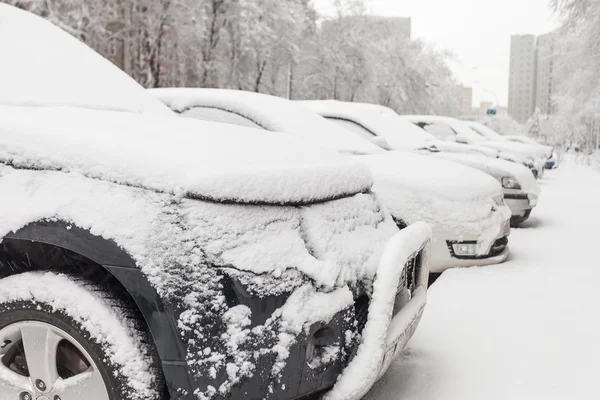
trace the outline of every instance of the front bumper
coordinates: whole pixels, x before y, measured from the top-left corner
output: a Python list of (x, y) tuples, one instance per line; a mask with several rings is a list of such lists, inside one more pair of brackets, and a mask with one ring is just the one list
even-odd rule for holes
[[(400, 354), (414, 333), (423, 313), (426, 304), (428, 276), (429, 272), (428, 268), (431, 232), (430, 228), (425, 223), (416, 223), (396, 234), (387, 245), (381, 260), (373, 288), (373, 293), (369, 309), (369, 316), (363, 332), (362, 342), (354, 358), (347, 367), (331, 392), (325, 396), (325, 400), (359, 400), (369, 391), (373, 384), (383, 376), (391, 364)], [(398, 308), (398, 291), (404, 270), (397, 265), (403, 265), (420, 253), (422, 262), (416, 289), (402, 307)]]
[(511, 226), (515, 227), (529, 218), (533, 208), (537, 205), (538, 198), (522, 192), (517, 193), (505, 192), (504, 197), (507, 204), (511, 211), (512, 216), (511, 219)]
[(452, 245), (456, 243), (477, 243), (480, 238), (476, 236), (465, 235), (459, 232), (449, 231), (435, 232), (431, 247), (431, 251), (430, 272), (436, 273), (440, 273), (450, 268), (461, 267), (486, 266), (500, 263), (506, 260), (509, 254), (509, 248), (507, 244), (498, 252), (493, 250), (498, 241), (505, 239), (510, 235), (510, 221), (506, 220), (493, 241), (483, 253), (481, 256), (467, 257), (457, 257), (454, 253)]

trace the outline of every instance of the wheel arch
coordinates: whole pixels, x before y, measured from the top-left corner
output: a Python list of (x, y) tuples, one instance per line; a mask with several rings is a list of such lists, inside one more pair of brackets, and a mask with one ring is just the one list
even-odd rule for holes
[(161, 360), (168, 363), (176, 363), (185, 361), (185, 347), (178, 332), (176, 322), (171, 310), (163, 301), (131, 256), (113, 241), (93, 234), (88, 230), (65, 221), (41, 220), (29, 224), (4, 236), (0, 245), (0, 278), (28, 271), (39, 270), (49, 270), (80, 275), (95, 282), (101, 281), (112, 291), (116, 293), (123, 291), (129, 295), (129, 299), (141, 314)]

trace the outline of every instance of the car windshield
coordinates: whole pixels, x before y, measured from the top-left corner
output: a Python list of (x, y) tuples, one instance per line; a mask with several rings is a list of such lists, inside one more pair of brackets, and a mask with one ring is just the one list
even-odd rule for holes
[[(318, 146), (335, 150), (344, 153), (365, 155), (380, 153), (385, 151), (369, 141), (354, 135), (349, 135), (345, 129), (319, 115), (315, 112), (299, 104), (287, 99), (265, 94), (244, 91), (221, 89), (159, 89), (151, 92), (167, 104), (178, 104), (174, 111), (183, 111), (197, 107), (203, 107), (216, 108), (225, 112), (234, 113), (252, 121), (266, 130), (291, 134), (306, 139)], [(187, 115), (195, 118), (204, 119), (210, 116), (204, 115)]]
[(427, 132), (439, 139), (444, 140), (454, 140), (457, 134), (449, 125), (442, 123), (417, 123), (417, 125), (423, 128)]
[(484, 125), (477, 123), (469, 123), (468, 125), (470, 129), (477, 133), (484, 138), (489, 140), (498, 141), (505, 141), (505, 138), (491, 129)]

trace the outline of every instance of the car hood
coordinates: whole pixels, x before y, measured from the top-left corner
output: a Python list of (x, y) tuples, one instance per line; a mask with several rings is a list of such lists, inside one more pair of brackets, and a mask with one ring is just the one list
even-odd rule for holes
[(530, 158), (538, 157), (538, 150), (531, 146), (523, 144), (507, 142), (486, 141), (481, 143), (482, 146), (492, 148), (498, 150), (502, 152), (509, 153), (521, 156), (521, 157)]
[(358, 157), (370, 168), (375, 180), (374, 189), (395, 218), (410, 224), (420, 220), (426, 221), (436, 226), (442, 225), (460, 226), (460, 224), (484, 219), (488, 217), (493, 207), (493, 198), (503, 195), (499, 183), (487, 175), (469, 167), (428, 156), (402, 151), (397, 151), (384, 154), (363, 156)]
[(350, 158), (335, 152), (310, 146), (285, 135), (223, 124), (203, 122), (179, 117), (175, 115), (155, 117), (143, 114), (75, 108), (55, 108), (0, 106), (0, 162), (20, 168), (74, 172), (93, 178), (187, 197), (229, 202), (279, 204), (318, 202), (369, 191), (373, 179), (367, 168)]
[(457, 154), (440, 152), (435, 154), (435, 157), (459, 163), (475, 168), (492, 176), (499, 182), (501, 182), (502, 177), (509, 176), (516, 178), (525, 193), (537, 196), (540, 192), (539, 186), (530, 170), (526, 167), (513, 162), (476, 155), (462, 154)]

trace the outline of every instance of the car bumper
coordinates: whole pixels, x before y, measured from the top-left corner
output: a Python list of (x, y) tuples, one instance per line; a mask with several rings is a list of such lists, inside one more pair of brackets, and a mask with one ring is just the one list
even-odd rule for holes
[(511, 211), (512, 216), (511, 219), (511, 224), (513, 227), (523, 222), (528, 219), (533, 209), (537, 204), (537, 197), (529, 196), (524, 193), (512, 194), (514, 193), (505, 193), (505, 201)]
[(471, 236), (451, 231), (435, 232), (431, 247), (430, 272), (436, 273), (440, 273), (448, 269), (458, 267), (464, 267), (483, 266), (497, 264), (506, 260), (509, 254), (508, 244), (506, 244), (501, 252), (494, 252), (492, 250), (499, 240), (506, 239), (510, 234), (510, 223), (507, 219), (500, 228), (494, 240), (480, 256), (466, 257), (458, 257), (453, 253), (452, 245), (458, 243), (477, 243), (480, 238), (476, 236)]
[[(417, 328), (426, 305), (428, 276), (429, 272), (428, 267), (431, 231), (426, 224), (416, 223), (398, 233), (388, 244), (384, 252), (373, 287), (372, 301), (369, 307), (369, 316), (365, 327), (361, 344), (356, 354), (332, 390), (325, 396), (326, 400), (359, 400), (369, 391), (373, 384), (383, 376), (393, 361), (398, 357)], [(402, 307), (398, 308), (397, 291), (402, 278), (402, 269), (396, 266), (404, 264), (420, 252), (422, 265), (417, 283), (418, 285), (410, 298)]]

